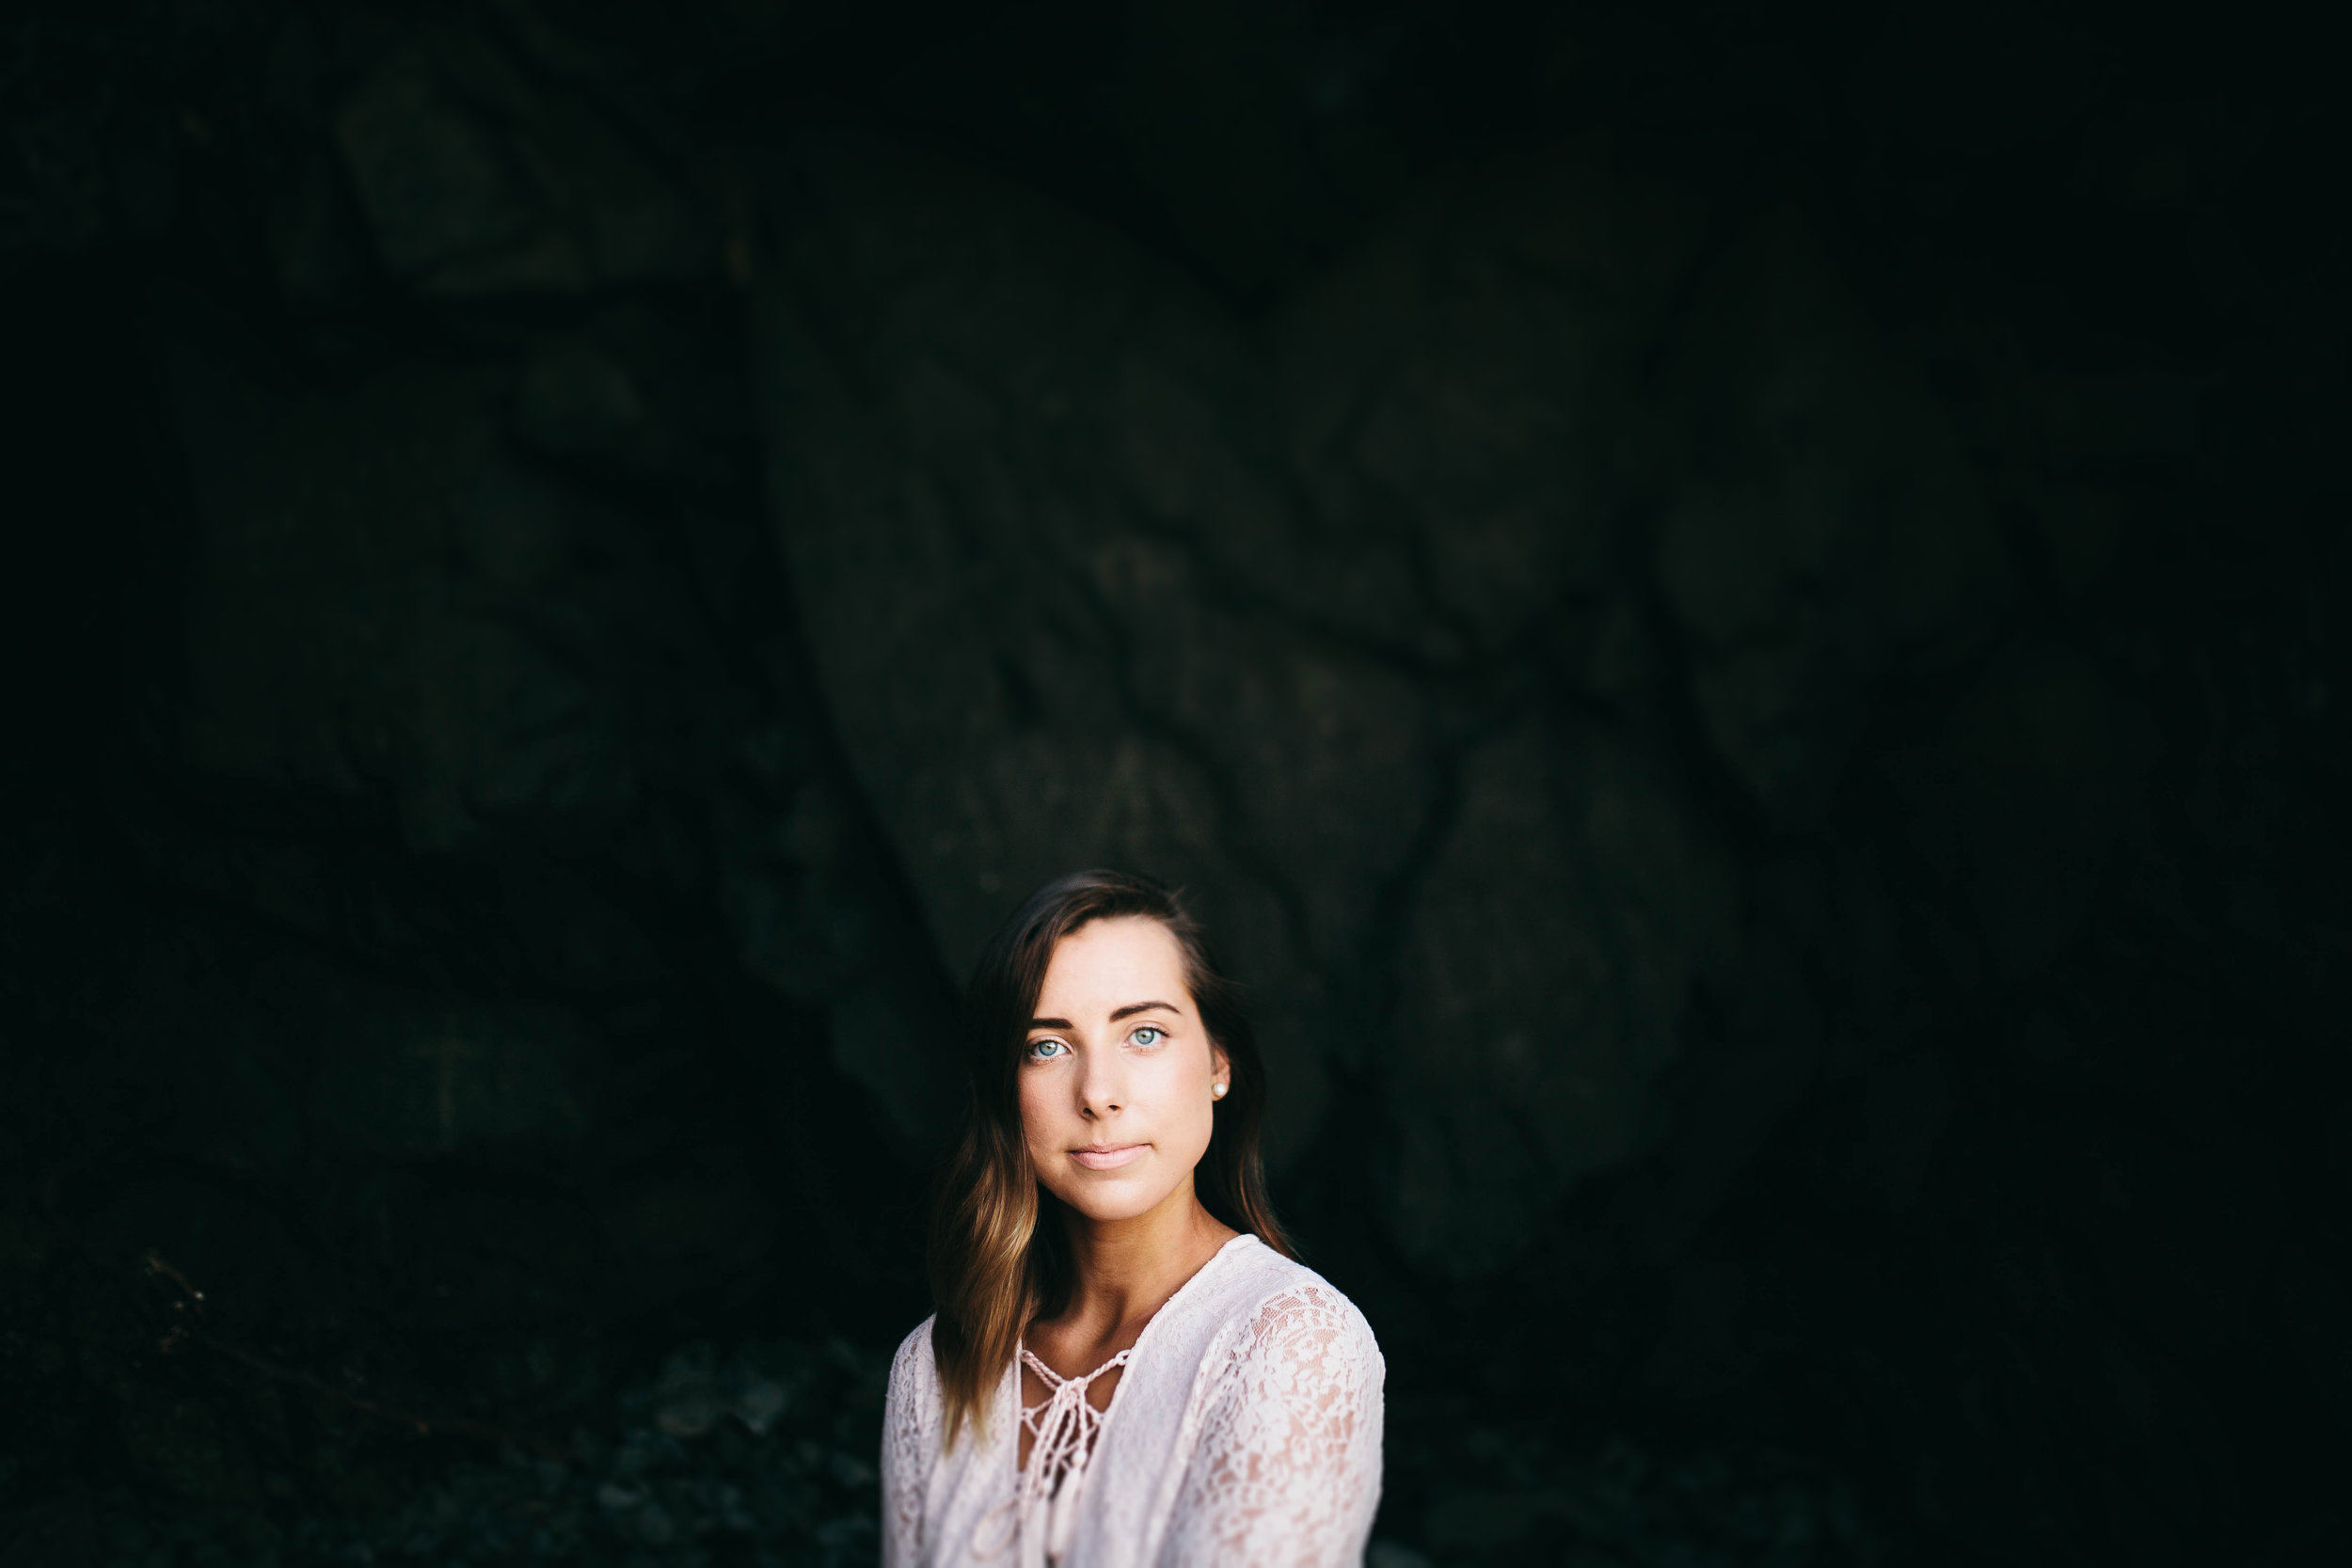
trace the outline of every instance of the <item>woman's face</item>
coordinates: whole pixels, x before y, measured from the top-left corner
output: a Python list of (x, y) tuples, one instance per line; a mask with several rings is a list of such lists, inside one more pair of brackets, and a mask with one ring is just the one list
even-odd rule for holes
[(1192, 1174), (1210, 1141), (1216, 1098), (1231, 1081), (1226, 1055), (1208, 1039), (1184, 982), (1184, 955), (1175, 938), (1156, 919), (1127, 917), (1092, 922), (1065, 937), (1054, 952), (1028, 1031), (1019, 1075), (1021, 1113), (1031, 1162), (1044, 1186), (1078, 1213), (1098, 1222), (1134, 1218), (1190, 1193)]

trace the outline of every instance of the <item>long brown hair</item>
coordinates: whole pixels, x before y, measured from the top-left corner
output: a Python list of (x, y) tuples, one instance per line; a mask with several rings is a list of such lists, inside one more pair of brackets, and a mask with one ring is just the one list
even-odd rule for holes
[(1209, 1037), (1228, 1057), (1231, 1088), (1216, 1107), (1211, 1140), (1195, 1171), (1195, 1192), (1211, 1215), (1289, 1256), (1294, 1251), (1268, 1201), (1260, 1154), (1266, 1084), (1254, 1033), (1233, 984), (1214, 963), (1199, 927), (1176, 893), (1142, 876), (1091, 869), (1058, 878), (1034, 892), (998, 930), (978, 959), (967, 991), (964, 1030), (969, 1099), (963, 1132), (941, 1177), (930, 1225), (927, 1263), (937, 1310), (931, 1342), (946, 1405), (946, 1440), (951, 1447), (964, 1419), (984, 1420), (989, 1397), (1030, 1320), (1066, 1307), (1075, 1275), (1058, 1201), (1040, 1186), (1028, 1158), (1017, 1095), (1021, 1053), (1053, 954), (1063, 938), (1096, 920), (1140, 916), (1157, 921), (1173, 935), (1183, 954), (1186, 984)]

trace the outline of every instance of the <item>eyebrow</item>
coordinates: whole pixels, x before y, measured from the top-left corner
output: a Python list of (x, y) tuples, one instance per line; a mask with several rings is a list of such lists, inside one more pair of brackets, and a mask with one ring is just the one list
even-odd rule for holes
[[(1116, 1022), (1149, 1010), (1157, 1009), (1174, 1013), (1181, 1012), (1173, 1004), (1153, 1000), (1131, 1004), (1116, 1009), (1108, 1015), (1109, 1021)], [(1069, 1030), (1073, 1027), (1069, 1020), (1057, 1018), (1033, 1018), (1026, 1026), (1031, 1029), (1051, 1029)]]

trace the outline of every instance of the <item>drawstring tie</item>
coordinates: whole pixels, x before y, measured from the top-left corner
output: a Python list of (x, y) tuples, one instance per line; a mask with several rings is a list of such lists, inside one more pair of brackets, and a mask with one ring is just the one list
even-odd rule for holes
[[(1013, 1521), (1001, 1517), (1005, 1507), (1015, 1511), (1018, 1530), (1033, 1539), (1041, 1527), (1047, 1561), (1057, 1561), (1066, 1554), (1074, 1535), (1077, 1507), (1089, 1457), (1105, 1414), (1093, 1406), (1087, 1396), (1092, 1383), (1127, 1363), (1132, 1351), (1122, 1351), (1092, 1371), (1079, 1377), (1062, 1378), (1023, 1345), (1018, 1359), (1035, 1372), (1050, 1392), (1044, 1402), (1021, 1410), (1020, 1423), (1029, 1433), (1033, 1445), (1015, 1497), (983, 1517), (974, 1534), (975, 1555), (991, 1559), (1009, 1544)], [(983, 1543), (993, 1524), (995, 1540)]]

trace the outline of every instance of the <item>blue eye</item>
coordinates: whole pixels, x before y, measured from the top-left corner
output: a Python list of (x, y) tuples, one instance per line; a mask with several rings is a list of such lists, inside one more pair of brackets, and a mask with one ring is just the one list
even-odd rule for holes
[(1165, 1037), (1165, 1032), (1154, 1026), (1146, 1025), (1136, 1029), (1130, 1037), (1132, 1042), (1146, 1049), (1157, 1045)]
[(1067, 1053), (1068, 1046), (1057, 1039), (1047, 1038), (1030, 1042), (1026, 1053), (1032, 1059), (1041, 1060), (1050, 1059), (1057, 1053)]

